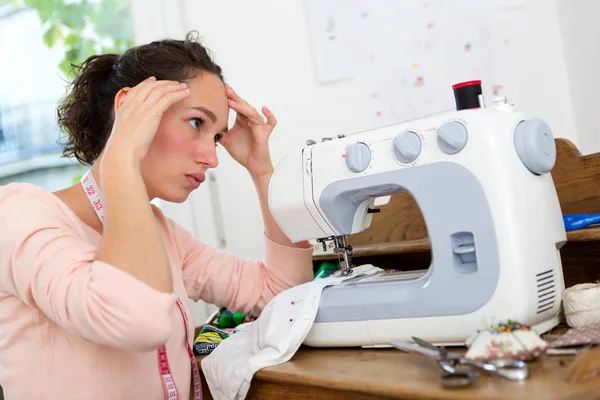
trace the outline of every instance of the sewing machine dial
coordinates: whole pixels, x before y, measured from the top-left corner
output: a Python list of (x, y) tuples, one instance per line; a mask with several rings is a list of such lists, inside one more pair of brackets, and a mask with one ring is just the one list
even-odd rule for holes
[(467, 130), (464, 124), (458, 121), (448, 121), (440, 126), (437, 130), (438, 144), (441, 150), (447, 154), (455, 154), (461, 151), (465, 147), (468, 136)]
[(371, 161), (371, 148), (366, 143), (362, 142), (357, 142), (348, 146), (346, 150), (345, 159), (347, 167), (354, 173), (359, 173), (365, 171), (369, 165)]
[(422, 149), (422, 142), (420, 137), (415, 131), (407, 131), (397, 134), (393, 141), (393, 150), (395, 158), (399, 161), (406, 164), (414, 162), (420, 154)]

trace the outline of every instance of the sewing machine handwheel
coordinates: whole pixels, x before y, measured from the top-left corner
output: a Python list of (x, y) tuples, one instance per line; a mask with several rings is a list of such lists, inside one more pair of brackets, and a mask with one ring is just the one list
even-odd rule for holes
[(533, 173), (539, 175), (550, 172), (554, 167), (556, 159), (556, 148), (554, 138), (551, 130), (547, 123), (541, 119), (537, 118), (533, 118), (519, 123), (515, 130), (514, 145), (518, 155), (525, 166)]

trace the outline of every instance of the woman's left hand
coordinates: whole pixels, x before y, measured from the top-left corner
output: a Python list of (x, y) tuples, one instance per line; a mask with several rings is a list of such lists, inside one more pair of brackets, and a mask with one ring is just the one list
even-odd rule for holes
[(233, 90), (227, 83), (225, 86), (228, 99), (229, 107), (236, 112), (237, 116), (234, 126), (224, 135), (220, 142), (234, 159), (248, 170), (251, 175), (255, 178), (259, 178), (269, 176), (273, 171), (273, 167), (269, 151), (268, 140), (270, 135), (277, 123), (275, 116), (267, 107), (263, 107), (262, 111), (267, 120), (255, 109), (236, 93)]

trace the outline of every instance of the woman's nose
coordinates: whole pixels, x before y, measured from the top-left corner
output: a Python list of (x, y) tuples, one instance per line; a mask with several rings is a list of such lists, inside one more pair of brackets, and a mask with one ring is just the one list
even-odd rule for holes
[(218, 159), (217, 155), (216, 146), (213, 140), (209, 141), (203, 141), (200, 146), (197, 158), (197, 162), (204, 164), (209, 168), (216, 168), (218, 165)]

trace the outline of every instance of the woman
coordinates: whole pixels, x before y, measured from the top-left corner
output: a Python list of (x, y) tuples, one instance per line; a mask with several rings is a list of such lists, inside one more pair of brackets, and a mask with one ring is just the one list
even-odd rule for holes
[[(198, 391), (197, 370), (190, 354), (194, 328), (186, 297), (257, 315), (274, 294), (312, 279), (312, 248), (308, 242), (292, 244), (276, 224), (267, 207), (268, 184), (273, 171), (267, 142), (277, 120), (265, 106), (266, 119), (224, 83), (220, 68), (211, 59), (207, 51), (189, 34), (184, 41), (166, 40), (135, 47), (120, 55), (92, 56), (79, 67), (71, 91), (59, 107), (59, 122), (68, 135), (64, 153), (92, 166), (82, 182), (55, 193), (22, 183), (0, 187), (0, 382), (8, 399), (187, 399), (191, 391)], [(181, 203), (204, 181), (206, 170), (217, 167), (216, 144), (223, 145), (232, 157), (248, 170), (256, 187), (265, 223), (265, 262), (241, 260), (200, 243), (149, 203), (154, 198)], [(235, 123), (229, 130), (227, 124), (230, 109), (238, 113)]]

